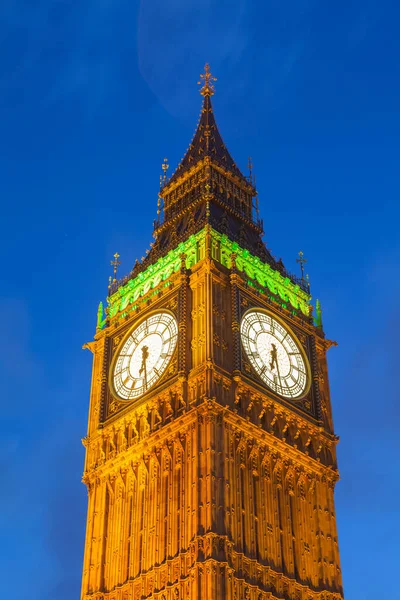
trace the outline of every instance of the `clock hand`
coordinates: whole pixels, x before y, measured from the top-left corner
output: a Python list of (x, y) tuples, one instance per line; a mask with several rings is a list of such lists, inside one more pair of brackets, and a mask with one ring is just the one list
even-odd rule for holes
[(278, 375), (279, 382), (281, 390), (282, 390), (282, 386), (281, 379), (280, 375), (279, 364), (276, 358), (276, 363)]
[(271, 371), (273, 370), (276, 365), (279, 382), (280, 387), (282, 388), (282, 386), (280, 374), (279, 365), (277, 357), (277, 350), (276, 346), (273, 342), (271, 345), (271, 350), (270, 352), (271, 356), (271, 360), (269, 364), (270, 366)]
[(149, 351), (148, 346), (144, 345), (142, 348), (142, 361), (141, 366), (139, 371), (139, 375), (141, 375), (144, 370), (144, 378), (143, 376), (144, 382), (144, 388), (146, 391), (147, 385), (147, 366), (146, 362), (149, 356)]
[(271, 372), (274, 368), (275, 364), (277, 365), (277, 349), (275, 344), (273, 342), (271, 345), (272, 349), (270, 350), (271, 360), (269, 364)]

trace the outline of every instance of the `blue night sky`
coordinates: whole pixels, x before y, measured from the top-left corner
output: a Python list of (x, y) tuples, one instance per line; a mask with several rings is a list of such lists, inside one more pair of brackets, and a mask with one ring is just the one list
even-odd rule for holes
[(151, 244), (161, 162), (166, 155), (173, 169), (186, 150), (196, 125), (201, 102), (196, 83), (206, 60), (217, 78), (214, 112), (225, 142), (240, 167), (245, 170), (249, 153), (253, 157), (267, 246), (295, 272), (297, 251), (304, 250), (314, 298), (321, 298), (326, 334), (340, 345), (330, 350), (330, 376), (336, 431), (341, 436), (338, 452), (341, 479), (335, 493), (346, 600), (400, 599), (397, 581), (389, 575), (398, 572), (400, 521), (399, 449), (398, 339), (400, 334), (399, 148), (400, 130), (400, 6), (388, 0), (340, 0), (330, 3), (313, 0), (129, 0), (37, 1), (3, 0), (0, 4), (0, 157), (2, 289), (0, 370), (2, 377), (2, 434), (0, 440), (1, 485), (0, 508), (2, 595), (17, 600), (70, 600), (79, 596), (87, 495), (81, 481), (84, 453), (80, 440), (86, 433), (92, 355), (80, 347), (94, 335), (98, 301), (105, 298), (112, 254), (118, 250), (122, 259), (121, 273), (126, 273)]

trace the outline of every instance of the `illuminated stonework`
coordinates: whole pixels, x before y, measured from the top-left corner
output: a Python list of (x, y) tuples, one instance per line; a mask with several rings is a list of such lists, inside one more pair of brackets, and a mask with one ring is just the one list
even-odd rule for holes
[[(94, 355), (84, 475), (88, 491), (88, 510), (81, 600), (283, 600), (339, 600), (343, 598), (333, 490), (338, 477), (326, 358), (331, 343), (324, 336), (319, 302), (314, 323), (310, 306), (311, 297), (262, 246), (260, 223), (252, 221), (251, 202), (255, 187), (241, 175), (223, 144), (214, 120), (211, 104), (212, 79), (204, 77), (204, 102), (198, 130), (182, 163), (163, 189), (165, 222), (156, 224), (156, 242), (146, 262), (124, 280), (113, 285), (106, 312), (99, 306), (95, 339), (87, 345)], [(247, 341), (253, 335), (248, 326), (250, 314), (268, 315), (271, 319), (259, 346)], [(264, 325), (255, 325), (256, 337)]]

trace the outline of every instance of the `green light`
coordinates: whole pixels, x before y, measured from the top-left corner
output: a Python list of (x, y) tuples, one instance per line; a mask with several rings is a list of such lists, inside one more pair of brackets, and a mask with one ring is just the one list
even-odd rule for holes
[[(256, 281), (261, 287), (265, 287), (274, 294), (279, 296), (283, 301), (288, 302), (296, 309), (300, 309), (303, 314), (308, 316), (311, 296), (302, 290), (298, 285), (293, 283), (288, 277), (284, 277), (267, 263), (263, 263), (259, 257), (253, 255), (247, 250), (242, 248), (235, 242), (233, 242), (225, 235), (212, 230), (212, 237), (220, 242), (221, 250), (221, 258), (220, 262), (231, 269), (231, 254), (236, 253), (236, 266), (239, 271), (243, 272), (250, 278)], [(212, 257), (218, 260), (217, 256)]]
[(97, 329), (102, 329), (104, 326), (106, 321), (107, 320), (103, 319), (103, 304), (104, 303), (100, 302), (98, 307), (97, 316)]
[[(241, 248), (237, 242), (233, 242), (224, 234), (220, 234), (208, 226), (207, 230), (211, 237), (212, 259), (230, 269), (232, 265), (232, 254), (237, 255), (235, 260), (237, 270), (244, 273), (253, 283), (249, 284), (256, 288), (260, 285), (260, 292), (268, 295), (268, 290), (283, 301), (282, 305), (287, 306), (289, 302), (293, 308), (300, 310), (304, 315), (308, 316), (311, 296), (305, 292), (288, 278), (283, 276), (268, 264), (262, 262), (260, 258), (251, 254), (248, 250)], [(136, 305), (138, 299), (180, 270), (181, 266), (181, 255), (186, 254), (185, 265), (188, 270), (205, 257), (206, 228), (191, 236), (163, 257), (123, 285), (108, 299), (110, 319), (120, 312), (129, 313)], [(98, 328), (103, 328), (105, 324), (103, 317), (103, 307), (99, 305), (98, 318)]]
[(322, 321), (322, 311), (320, 302), (317, 298), (316, 303), (316, 316), (314, 320), (314, 322), (315, 326), (321, 329), (323, 328)]

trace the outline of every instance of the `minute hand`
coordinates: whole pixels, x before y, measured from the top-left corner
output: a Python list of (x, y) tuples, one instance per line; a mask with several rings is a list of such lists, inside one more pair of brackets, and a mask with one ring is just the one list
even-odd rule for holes
[(279, 364), (277, 359), (275, 359), (276, 366), (277, 368), (279, 383), (281, 389), (282, 391), (282, 386), (281, 379), (280, 375)]
[(143, 364), (144, 370), (144, 389), (147, 390), (147, 366), (146, 361), (147, 359), (144, 360), (144, 366)]
[(144, 383), (144, 388), (146, 391), (147, 387), (147, 366), (148, 352), (148, 348), (147, 346), (143, 346), (142, 351), (142, 362), (141, 367), (139, 371), (139, 375), (141, 375), (144, 370), (144, 375), (143, 379)]

